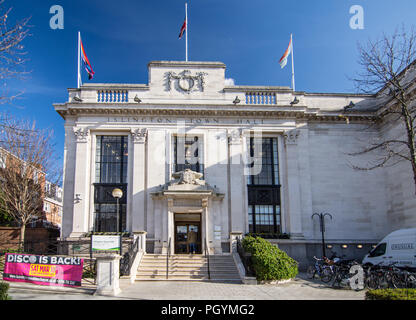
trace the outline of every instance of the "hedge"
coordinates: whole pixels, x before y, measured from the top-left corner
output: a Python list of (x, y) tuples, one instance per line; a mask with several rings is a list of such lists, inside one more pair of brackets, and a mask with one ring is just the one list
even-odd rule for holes
[(257, 280), (261, 281), (266, 280), (282, 280), (294, 278), (298, 273), (298, 263), (275, 245), (272, 244), (268, 241), (260, 237), (245, 236), (242, 242), (243, 247), (246, 252), (251, 253), (251, 257)]
[(370, 290), (366, 292), (365, 299), (368, 300), (416, 300), (416, 289), (409, 289), (403, 288), (405, 289), (382, 289)]
[(9, 284), (4, 282), (0, 282), (0, 300), (8, 300), (12, 299), (8, 295), (7, 293), (9, 288)]

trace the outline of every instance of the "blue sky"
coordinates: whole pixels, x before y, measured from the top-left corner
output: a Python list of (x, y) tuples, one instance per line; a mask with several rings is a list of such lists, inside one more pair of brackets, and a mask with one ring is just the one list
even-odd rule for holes
[[(236, 85), (290, 86), (291, 76), (290, 62), (285, 69), (280, 69), (278, 61), (288, 45), (290, 34), (293, 32), (296, 81), (296, 90), (311, 92), (354, 92), (354, 85), (348, 78), (360, 70), (357, 64), (357, 43), (377, 38), (384, 32), (391, 33), (400, 25), (410, 26), (415, 22), (416, 0), (320, 0), (316, 1), (246, 0), (189, 0), (189, 61), (221, 61), (227, 65), (226, 77), (234, 79)], [(29, 60), (25, 68), (31, 72), (27, 80), (9, 82), (9, 91), (24, 90), (22, 97), (11, 104), (0, 107), (17, 116), (36, 121), (38, 126), (54, 130), (56, 137), (56, 151), (63, 155), (64, 138), (63, 121), (53, 108), (52, 104), (67, 101), (67, 88), (76, 87), (77, 41), (77, 32), (81, 31), (85, 49), (96, 73), (92, 82), (147, 83), (147, 62), (154, 60), (185, 60), (185, 41), (177, 38), (185, 16), (185, 0), (52, 0), (6, 0), (5, 6), (14, 8), (9, 18), (10, 22), (31, 16), (31, 36), (24, 41)], [(48, 24), (52, 16), (49, 11), (52, 5), (61, 5), (64, 10), (64, 30), (52, 30)], [(351, 5), (361, 5), (364, 10), (364, 30), (354, 30), (350, 28), (350, 9)], [(83, 73), (83, 78), (86, 83), (88, 78)]]

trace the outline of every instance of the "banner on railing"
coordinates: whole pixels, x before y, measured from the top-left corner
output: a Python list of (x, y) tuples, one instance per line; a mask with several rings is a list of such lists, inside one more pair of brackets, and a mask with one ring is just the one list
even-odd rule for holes
[(47, 256), (24, 254), (7, 253), (5, 259), (5, 265), (3, 275), (3, 280), (15, 282), (27, 282), (40, 285), (59, 286), (65, 286), (74, 287), (81, 286), (83, 267), (83, 259), (75, 257)]

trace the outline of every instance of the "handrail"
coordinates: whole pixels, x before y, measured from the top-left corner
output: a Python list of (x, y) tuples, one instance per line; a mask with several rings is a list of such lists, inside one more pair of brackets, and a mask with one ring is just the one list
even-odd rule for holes
[(133, 240), (133, 242), (128, 245), (128, 250), (122, 257), (120, 261), (120, 273), (125, 276), (130, 275), (132, 265), (135, 259), (137, 254), (139, 251), (139, 244), (141, 240), (140, 236)]
[(210, 267), (209, 252), (207, 244), (206, 238), (204, 238), (205, 244), (205, 257), (207, 258), (208, 268), (208, 277), (209, 281), (211, 279), (210, 274)]
[(167, 250), (167, 254), (166, 267), (166, 279), (168, 279), (169, 269), (169, 262), (170, 252), (171, 242), (171, 238), (169, 238)]
[(252, 265), (251, 254), (245, 251), (242, 245), (240, 238), (237, 238), (237, 252), (239, 255), (242, 263), (245, 269), (245, 272), (247, 276), (255, 276), (256, 274)]

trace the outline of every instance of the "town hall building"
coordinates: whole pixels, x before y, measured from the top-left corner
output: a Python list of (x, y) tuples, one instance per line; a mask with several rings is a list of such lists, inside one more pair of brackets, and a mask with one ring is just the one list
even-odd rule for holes
[[(319, 220), (312, 217), (314, 213), (329, 213), (325, 221), (325, 235), (328, 248), (340, 254), (362, 256), (385, 235), (393, 230), (416, 225), (414, 212), (416, 205), (410, 165), (402, 163), (392, 167), (368, 171), (356, 170), (353, 166), (366, 166), (371, 160), (371, 155), (351, 156), (370, 141), (399, 131), (399, 125), (390, 123), (380, 124), (374, 121), (380, 114), (381, 107), (377, 95), (314, 93), (295, 91), (288, 87), (226, 85), (226, 65), (220, 62), (151, 61), (148, 65), (148, 84), (85, 84), (78, 89), (70, 89), (68, 102), (53, 105), (65, 121), (64, 188), (62, 235), (65, 239), (80, 237), (90, 232), (146, 232), (146, 252), (157, 253), (186, 254), (190, 252), (189, 233), (196, 233), (196, 253), (230, 254), (232, 238), (249, 233), (264, 234), (300, 262), (320, 253), (321, 234)], [(123, 192), (114, 198), (114, 189), (119, 189)]]

